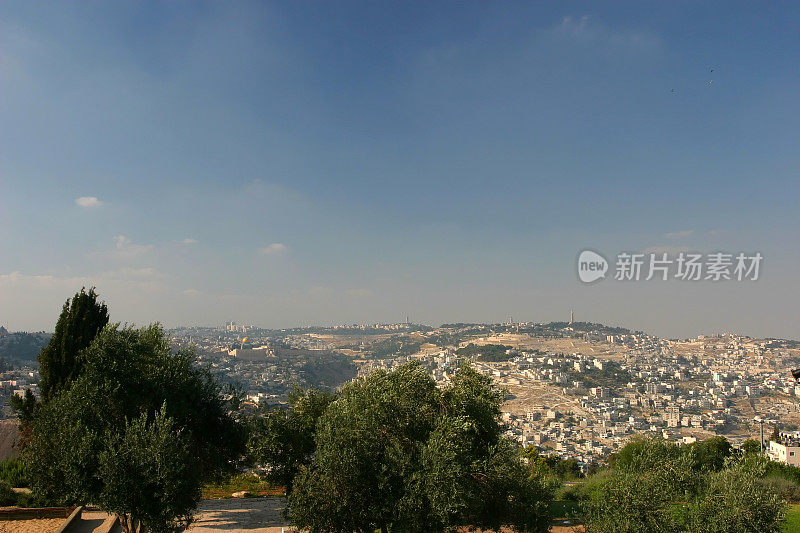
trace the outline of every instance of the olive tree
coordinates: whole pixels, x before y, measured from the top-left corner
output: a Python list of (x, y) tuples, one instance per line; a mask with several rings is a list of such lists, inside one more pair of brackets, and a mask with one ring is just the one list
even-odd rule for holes
[(301, 466), (310, 462), (316, 447), (315, 443), (316, 423), (336, 396), (333, 393), (312, 388), (307, 390), (296, 388), (289, 395), (289, 409), (271, 408), (251, 422), (248, 449), (251, 460), (267, 469), (267, 478), (270, 482), (285, 486), (287, 493), (291, 492), (293, 481)]
[[(52, 503), (71, 504), (91, 502), (106, 506), (109, 511), (122, 511), (152, 530), (162, 529), (169, 520), (189, 516), (188, 501), (194, 506), (198, 502), (200, 482), (221, 475), (243, 451), (244, 435), (242, 428), (232, 416), (219, 386), (208, 370), (194, 365), (194, 353), (189, 350), (173, 352), (160, 327), (156, 325), (141, 329), (107, 326), (81, 354), (81, 373), (68, 389), (61, 390), (37, 410), (33, 420), (31, 438), (23, 452), (34, 492)], [(136, 452), (137, 447), (150, 451), (172, 464), (147, 462), (145, 452)], [(137, 501), (149, 497), (161, 510), (142, 507)], [(136, 490), (120, 490), (134, 485), (141, 487)]]
[(492, 385), (491, 380), (464, 365), (448, 388), (440, 390), (424, 369), (413, 362), (392, 371), (377, 370), (364, 379), (350, 382), (319, 419), (315, 438), (316, 450), (310, 464), (300, 470), (289, 498), (290, 515), (296, 525), (314, 532), (418, 531), (443, 531), (462, 526), (478, 526), (498, 528), (502, 525), (525, 531), (547, 531), (549, 523), (548, 507), (552, 497), (549, 487), (526, 468), (518, 452), (502, 434), (499, 418), (503, 393)]

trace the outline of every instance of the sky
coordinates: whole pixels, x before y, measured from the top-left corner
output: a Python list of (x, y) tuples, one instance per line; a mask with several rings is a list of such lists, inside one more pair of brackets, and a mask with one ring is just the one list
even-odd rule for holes
[[(83, 286), (96, 286), (114, 321), (139, 324), (220, 325), (229, 320), (268, 327), (411, 321), (418, 323), (536, 321), (575, 319), (622, 326), (668, 337), (727, 332), (799, 339), (800, 191), (800, 4), (789, 2), (282, 2), (44, 2), (8, 0), (0, 3), (0, 323), (11, 330), (52, 330), (63, 302)], [(588, 285), (578, 280), (576, 258), (583, 249), (595, 250), (611, 261), (621, 251), (760, 252), (764, 258), (756, 281), (616, 281), (610, 277)]]

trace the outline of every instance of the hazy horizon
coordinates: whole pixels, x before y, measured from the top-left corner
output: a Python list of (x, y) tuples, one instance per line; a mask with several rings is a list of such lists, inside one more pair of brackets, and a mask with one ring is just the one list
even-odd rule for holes
[[(48, 3), (12, 1), (0, 3), (0, 323), (10, 330), (51, 330), (64, 301), (83, 286), (96, 286), (115, 322), (218, 325), (230, 320), (276, 329), (306, 324), (403, 322), (440, 323), (566, 320), (573, 308), (577, 320), (616, 325), (673, 339), (730, 331), (759, 337), (798, 338), (800, 194), (800, 70), (800, 4), (735, 2), (602, 5), (594, 2), (526, 3), (349, 2), (327, 3), (236, 2)], [(575, 257), (587, 248), (611, 258), (622, 251), (760, 252), (764, 258), (758, 281), (579, 282)]]

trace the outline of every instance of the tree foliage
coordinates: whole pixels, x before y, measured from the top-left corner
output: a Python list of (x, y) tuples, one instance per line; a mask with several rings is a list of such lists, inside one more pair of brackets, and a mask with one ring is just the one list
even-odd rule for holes
[(315, 441), (316, 425), (318, 420), (336, 397), (334, 393), (313, 388), (306, 390), (295, 388), (289, 395), (289, 409), (272, 408), (265, 415), (257, 418), (251, 424), (248, 448), (251, 459), (267, 469), (267, 480), (286, 487), (287, 493), (291, 492), (292, 483), (301, 466), (310, 463), (316, 447)]
[(556, 480), (563, 481), (572, 480), (583, 477), (583, 473), (577, 460), (573, 458), (565, 459), (556, 455), (541, 455), (535, 445), (528, 445), (520, 451), (521, 455), (528, 465), (532, 472), (538, 475), (551, 477)]
[(741, 444), (740, 449), (743, 454), (748, 455), (755, 455), (761, 453), (761, 443), (754, 439), (747, 439)]
[(194, 468), (189, 444), (184, 438), (184, 431), (176, 426), (175, 421), (167, 417), (166, 403), (152, 418), (146, 413), (131, 421), (126, 422), (124, 429), (117, 433), (107, 433), (104, 446), (98, 457), (98, 476), (103, 483), (97, 502), (104, 509), (120, 516), (125, 528), (130, 531), (134, 531), (138, 521), (144, 524), (151, 533), (167, 533), (189, 523), (200, 494), (200, 472)]
[(80, 372), (82, 363), (78, 353), (87, 348), (98, 333), (108, 324), (109, 318), (107, 306), (98, 300), (98, 296), (93, 287), (87, 293), (83, 287), (72, 299), (65, 302), (55, 328), (55, 333), (48, 343), (41, 351), (38, 357), (40, 368), (40, 388), (43, 401), (48, 401), (60, 390), (76, 379)]
[[(34, 491), (54, 503), (67, 504), (94, 502), (113, 506), (115, 510), (127, 507), (134, 518), (152, 529), (164, 526), (163, 516), (138, 504), (141, 492), (120, 490), (123, 484), (151, 480), (141, 488), (155, 503), (184, 514), (186, 501), (196, 502), (199, 497), (199, 483), (224, 471), (243, 449), (244, 438), (242, 429), (230, 415), (219, 386), (208, 370), (193, 366), (194, 354), (190, 350), (172, 353), (160, 326), (141, 328), (107, 326), (81, 354), (81, 373), (69, 388), (62, 390), (38, 409), (33, 421), (31, 440), (23, 451)], [(134, 442), (146, 450), (158, 451), (178, 462), (167, 470), (146, 461), (144, 456), (134, 452)], [(166, 446), (166, 434), (186, 447), (186, 453)], [(125, 476), (110, 485), (109, 471)], [(155, 472), (170, 479), (149, 478)], [(120, 500), (126, 493), (129, 499), (127, 505)]]
[(593, 493), (585, 508), (588, 533), (620, 532), (693, 532), (778, 532), (785, 512), (785, 502), (759, 482), (765, 471), (763, 458), (751, 456), (743, 460), (731, 457), (719, 461), (721, 457), (729, 455), (730, 447), (717, 439), (702, 445), (681, 447), (661, 439), (643, 438), (629, 444), (616, 456), (610, 473)]
[(365, 379), (348, 383), (318, 421), (315, 453), (310, 464), (299, 471), (289, 500), (291, 517), (298, 526), (312, 531), (339, 532), (386, 530), (399, 531), (441, 531), (464, 525), (497, 528), (504, 524), (525, 531), (546, 531), (549, 523), (548, 506), (552, 496), (548, 486), (536, 477), (532, 477), (512, 444), (502, 437), (502, 428), (498, 422), (503, 393), (494, 387), (490, 379), (465, 366), (460, 369), (450, 386), (442, 391), (420, 366), (410, 362), (391, 372), (377, 370)]

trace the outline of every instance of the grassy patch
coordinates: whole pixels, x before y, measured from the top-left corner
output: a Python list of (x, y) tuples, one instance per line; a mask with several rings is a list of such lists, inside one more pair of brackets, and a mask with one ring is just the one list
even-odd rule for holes
[(575, 519), (578, 515), (580, 511), (580, 502), (571, 500), (556, 500), (552, 502), (550, 509), (551, 515), (554, 519)]
[(230, 498), (233, 493), (242, 492), (246, 492), (253, 496), (280, 496), (284, 495), (284, 487), (271, 485), (262, 480), (257, 476), (253, 474), (238, 474), (231, 477), (222, 483), (205, 485), (202, 490), (202, 499), (215, 499)]
[(787, 511), (786, 521), (782, 529), (783, 533), (793, 533), (800, 532), (800, 504), (796, 504), (794, 505), (790, 505)]

